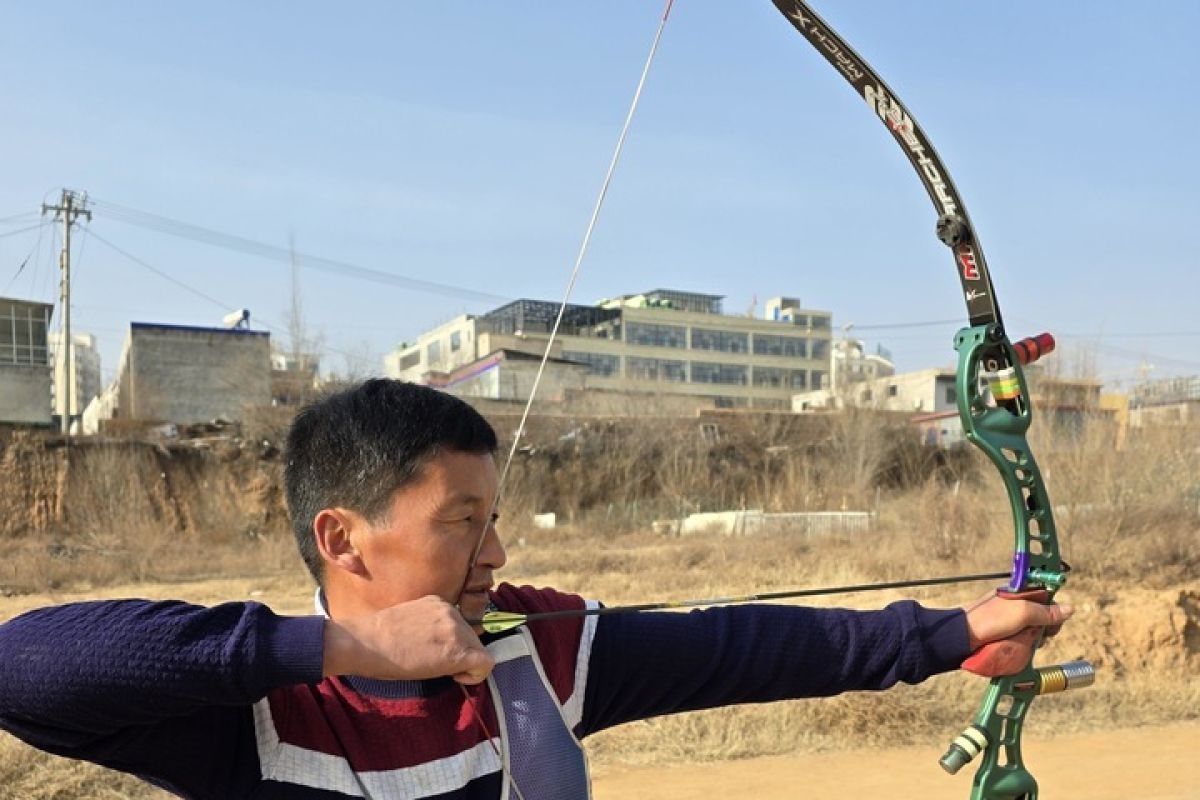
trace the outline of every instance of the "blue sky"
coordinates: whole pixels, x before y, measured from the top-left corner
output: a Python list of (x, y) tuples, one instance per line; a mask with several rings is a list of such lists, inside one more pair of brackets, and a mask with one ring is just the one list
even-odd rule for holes
[[(213, 325), (230, 309), (247, 306), (258, 323), (284, 329), (291, 296), (288, 264), (130, 225), (123, 206), (286, 249), (290, 235), (300, 252), (460, 289), (434, 293), (305, 268), (300, 281), (307, 327), (322, 339), (327, 369), (378, 372), (384, 350), (462, 312), (484, 312), (503, 298), (559, 299), (662, 9), (659, 0), (607, 0), (603, 3), (234, 3), (8, 4), (0, 33), (0, 294), (53, 301), (57, 282), (50, 229), (17, 232), (38, 222), (34, 212), (64, 186), (87, 191), (97, 201), (89, 232), (77, 236), (74, 327), (100, 337), (106, 372), (113, 371), (129, 321)], [(1200, 160), (1196, 156), (1199, 3), (983, 3), (843, 0), (816, 8), (877, 69), (932, 138), (966, 201), (988, 259), (1002, 310), (1013, 337), (1048, 330), (1060, 335), (1065, 362), (1122, 386), (1138, 378), (1200, 373), (1200, 262), (1192, 234), (1200, 224)], [(792, 295), (891, 350), (901, 370), (954, 362), (950, 338), (965, 315), (950, 256), (932, 234), (935, 213), (902, 153), (857, 97), (768, 2), (677, 1), (577, 289), (576, 303), (660, 286), (726, 295), (726, 310), (739, 312), (774, 295)]]

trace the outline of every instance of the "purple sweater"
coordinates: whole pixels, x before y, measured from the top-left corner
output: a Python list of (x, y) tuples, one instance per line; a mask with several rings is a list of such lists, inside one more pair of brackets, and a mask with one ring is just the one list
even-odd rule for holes
[[(272, 690), (322, 681), (323, 618), (279, 616), (258, 603), (230, 603), (208, 608), (176, 602), (125, 600), (74, 604), (31, 611), (0, 626), (0, 726), (37, 748), (128, 772), (187, 798), (273, 797), (310, 798), (344, 797), (333, 792), (283, 790), (262, 779), (252, 706)], [(581, 737), (621, 723), (670, 713), (741, 703), (836, 694), (848, 690), (887, 688), (898, 681), (913, 683), (955, 668), (969, 652), (964, 612), (929, 610), (909, 601), (871, 612), (762, 605), (712, 609), (684, 614), (648, 613), (600, 617), (591, 645), (581, 721), (574, 732)], [(395, 683), (393, 696), (459, 691), (447, 680)], [(499, 775), (438, 798), (498, 798)]]

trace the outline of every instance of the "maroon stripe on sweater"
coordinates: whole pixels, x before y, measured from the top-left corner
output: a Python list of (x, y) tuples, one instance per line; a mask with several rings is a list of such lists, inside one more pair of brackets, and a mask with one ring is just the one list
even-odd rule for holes
[[(461, 690), (455, 684), (433, 697), (386, 699), (360, 694), (340, 679), (327, 679), (314, 686), (294, 686), (272, 692), (269, 696), (272, 718), (280, 741), (305, 749), (345, 758), (355, 771), (391, 770), (408, 767), (452, 756), (472, 748), (487, 738)], [(489, 693), (483, 685), (469, 688), (470, 696), (491, 735), (496, 735), (498, 728)], [(454, 721), (442, 726), (430, 726), (430, 719)]]

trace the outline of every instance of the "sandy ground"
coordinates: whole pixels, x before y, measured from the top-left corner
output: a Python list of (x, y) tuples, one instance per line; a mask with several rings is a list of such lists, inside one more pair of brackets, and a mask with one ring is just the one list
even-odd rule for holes
[[(904, 748), (763, 758), (698, 765), (597, 770), (594, 787), (596, 800), (707, 800), (716, 797), (753, 798), (757, 800), (793, 800), (797, 798), (921, 798), (925, 800), (964, 800), (969, 797), (974, 764), (953, 778), (944, 773), (936, 763), (942, 751), (937, 748)], [(1104, 731), (1090, 734), (1064, 736), (1046, 740), (1030, 738), (1024, 744), (1026, 763), (1039, 782), (1039, 795), (1046, 800), (1200, 800), (1200, 722), (1157, 727)]]

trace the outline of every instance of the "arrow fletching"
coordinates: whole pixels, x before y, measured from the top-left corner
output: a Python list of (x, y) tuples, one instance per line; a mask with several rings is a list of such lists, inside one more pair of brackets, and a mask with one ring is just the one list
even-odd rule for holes
[(524, 624), (528, 618), (526, 614), (494, 610), (486, 612), (479, 623), (485, 632), (495, 634), (506, 632)]

